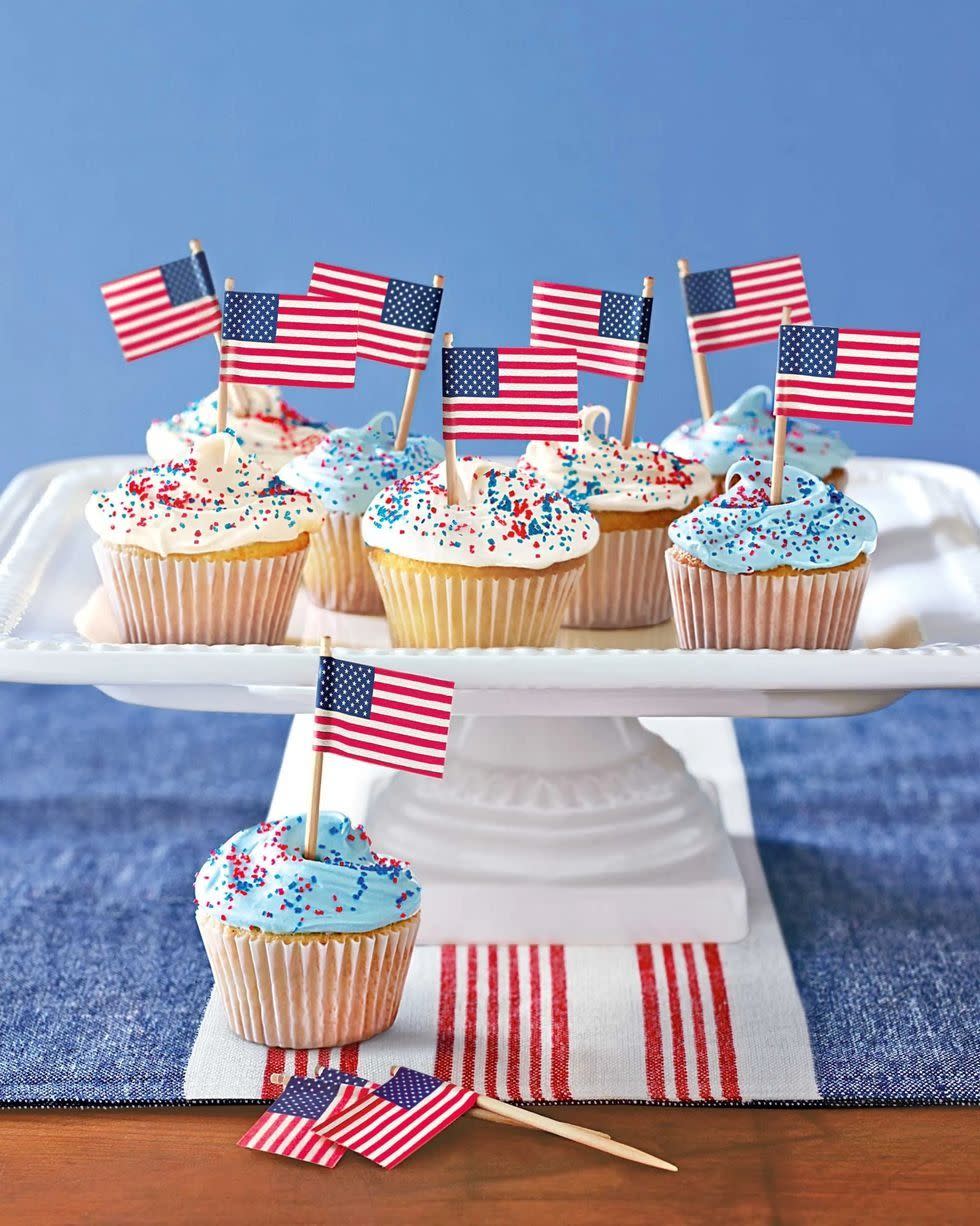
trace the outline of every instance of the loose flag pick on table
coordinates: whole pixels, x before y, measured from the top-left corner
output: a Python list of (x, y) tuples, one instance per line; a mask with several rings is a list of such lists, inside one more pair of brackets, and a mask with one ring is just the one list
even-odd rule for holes
[[(331, 1080), (323, 1082), (319, 1079), (292, 1077), (281, 1094), (237, 1143), (241, 1147), (308, 1162), (324, 1167), (334, 1168), (344, 1154), (344, 1148), (313, 1130), (314, 1126), (329, 1113), (331, 1106), (338, 1098), (338, 1086)], [(350, 1099), (346, 1099), (343, 1106), (351, 1106)]]
[(690, 273), (687, 259), (678, 260), (678, 270), (685, 300), (690, 344), (702, 417), (706, 421), (713, 415), (713, 400), (705, 353), (777, 340), (783, 305), (791, 307), (793, 324), (811, 324), (812, 319), (801, 259), (795, 256), (742, 266)]
[(421, 375), (428, 362), (443, 295), (444, 278), (436, 273), (430, 286), (317, 262), (314, 266), (309, 285), (309, 294), (346, 299), (356, 304), (359, 322), (358, 339), (358, 357), (408, 368), (409, 374), (395, 441), (395, 449), (401, 451), (406, 447)]
[(645, 374), (651, 320), (654, 278), (646, 276), (641, 295), (536, 281), (532, 286), (531, 346), (552, 348), (575, 347), (578, 369), (628, 380), (621, 441), (623, 449), (629, 449), (633, 438), (638, 390)]

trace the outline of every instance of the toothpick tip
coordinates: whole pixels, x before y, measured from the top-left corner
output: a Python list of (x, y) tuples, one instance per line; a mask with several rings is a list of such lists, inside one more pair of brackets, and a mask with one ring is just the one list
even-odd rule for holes
[(232, 277), (226, 277), (224, 283), (224, 287), (226, 291), (234, 290), (235, 284), (235, 279)]
[(679, 273), (683, 276), (688, 275), (689, 264), (687, 259), (682, 258), (677, 260), (677, 265)]
[(193, 237), (189, 242), (189, 248), (192, 254), (199, 254), (203, 249), (201, 241)]

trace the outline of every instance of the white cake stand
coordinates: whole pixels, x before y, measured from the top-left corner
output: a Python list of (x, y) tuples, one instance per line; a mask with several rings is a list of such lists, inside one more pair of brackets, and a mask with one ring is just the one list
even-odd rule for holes
[(646, 631), (569, 633), (555, 650), (391, 651), (383, 620), (323, 614), (301, 601), (290, 629), (293, 645), (278, 647), (120, 645), (98, 577), (81, 511), (90, 490), (117, 481), (140, 457), (102, 457), (23, 472), (0, 498), (0, 680), (94, 685), (121, 701), (184, 709), (289, 713), (295, 715), (269, 815), (304, 812), (309, 774), (316, 643), (321, 633), (332, 633), (336, 654), (449, 678), (457, 685), (449, 765), (443, 782), (377, 770), (329, 757), (323, 801), (365, 820), (380, 850), (410, 857), (426, 890), (422, 939), (431, 942), (551, 942), (617, 944), (639, 941), (738, 940), (747, 930), (745, 890), (729, 836), (733, 804), (746, 812), (745, 787), (730, 717), (853, 715), (887, 705), (911, 689), (980, 686), (980, 479), (967, 470), (922, 462), (861, 460), (851, 464), (851, 492), (876, 513), (882, 531), (854, 648), (840, 652), (678, 652), (670, 625)]

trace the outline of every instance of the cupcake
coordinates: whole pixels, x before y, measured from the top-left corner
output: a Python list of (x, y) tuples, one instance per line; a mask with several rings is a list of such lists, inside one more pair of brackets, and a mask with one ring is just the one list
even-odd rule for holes
[(420, 889), (407, 863), (377, 856), (365, 831), (337, 812), (320, 816), (317, 860), (304, 859), (304, 817), (267, 821), (240, 831), (209, 856), (195, 879), (196, 919), (231, 1030), (251, 1042), (286, 1048), (332, 1047), (365, 1039), (392, 1026), (399, 1007), (419, 923)]
[(392, 642), (395, 647), (545, 647), (555, 643), (566, 607), (599, 535), (598, 525), (585, 507), (576, 507), (529, 469), (499, 469), (481, 459), (459, 459), (460, 502), (448, 503), (444, 463), (381, 490), (369, 506), (363, 520), (363, 535), (388, 619)]
[[(734, 462), (746, 457), (771, 461), (776, 423), (772, 413), (772, 395), (768, 387), (756, 386), (747, 391), (727, 408), (716, 413), (706, 422), (700, 419), (685, 422), (664, 439), (663, 446), (680, 456), (699, 460), (707, 466), (715, 481), (715, 494), (724, 491), (727, 472)], [(808, 422), (787, 419), (786, 461), (843, 491), (846, 486), (846, 465), (854, 453), (841, 439), (837, 433)]]
[(185, 459), (133, 471), (111, 490), (94, 493), (86, 506), (86, 518), (97, 535), (96, 560), (124, 641), (154, 643), (279, 643), (285, 635), (310, 538), (322, 526), (323, 512), (310, 493), (293, 490), (244, 449), (233, 431), (200, 439)]
[(395, 451), (395, 419), (391, 413), (381, 413), (361, 428), (349, 427), (330, 430), (315, 449), (288, 465), (282, 475), (289, 483), (313, 493), (322, 504), (326, 513), (325, 527), (313, 538), (302, 580), (313, 600), (323, 608), (359, 614), (382, 614), (383, 607), (361, 535), (361, 518), (372, 499), (384, 486), (437, 464), (443, 455), (442, 445), (431, 437), (410, 434), (405, 450)]
[(681, 648), (845, 648), (850, 645), (869, 570), (868, 557), (876, 545), (877, 527), (871, 513), (835, 488), (801, 469), (785, 466), (781, 504), (770, 504), (771, 464), (757, 460), (742, 460), (729, 470), (727, 491), (671, 525), (667, 567), (675, 625)]
[(706, 467), (695, 461), (682, 460), (652, 443), (634, 442), (628, 449), (595, 427), (601, 416), (608, 432), (609, 411), (601, 406), (587, 406), (581, 412), (581, 435), (579, 443), (531, 442), (525, 459), (550, 487), (560, 490), (575, 505), (592, 512), (599, 524), (601, 535), (566, 610), (564, 624), (571, 627), (620, 628), (655, 625), (671, 617), (664, 562), (668, 525), (710, 493), (713, 485)]
[[(229, 398), (229, 423), (248, 451), (256, 455), (267, 467), (277, 472), (290, 460), (313, 449), (329, 427), (311, 421), (287, 404), (277, 387), (241, 384), (234, 387)], [(216, 391), (168, 419), (151, 422), (146, 438), (147, 451), (154, 462), (160, 464), (185, 458), (194, 443), (216, 432), (218, 395)]]

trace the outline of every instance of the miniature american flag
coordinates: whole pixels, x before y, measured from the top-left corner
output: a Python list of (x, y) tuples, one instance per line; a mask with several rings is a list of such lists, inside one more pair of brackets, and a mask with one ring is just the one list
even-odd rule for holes
[(638, 295), (611, 292), (568, 285), (534, 282), (532, 294), (531, 337), (532, 346), (559, 348), (571, 346), (576, 350), (579, 369), (639, 382), (644, 378), (651, 319), (652, 299)]
[(800, 256), (792, 256), (782, 259), (749, 265), (690, 274), (682, 278), (685, 296), (691, 347), (694, 352), (705, 353), (775, 340), (778, 335), (783, 305), (791, 307), (793, 324), (810, 324), (812, 319)]
[(449, 440), (475, 438), (569, 441), (579, 440), (577, 356), (574, 349), (510, 348), (463, 348), (443, 348), (443, 435)]
[[(331, 1108), (338, 1098), (338, 1087), (334, 1079), (316, 1079), (293, 1076), (282, 1093), (237, 1143), (241, 1147), (313, 1163), (325, 1167), (334, 1167), (343, 1155), (344, 1148), (313, 1130), (318, 1121), (330, 1117)], [(360, 1096), (367, 1093), (369, 1083), (363, 1082), (364, 1088), (351, 1087)], [(337, 1107), (345, 1110), (352, 1105), (345, 1093), (344, 1099)]]
[(454, 683), (420, 674), (412, 674), (321, 656), (314, 727), (314, 750), (437, 778), (444, 774)]
[(349, 388), (354, 386), (357, 337), (357, 313), (350, 303), (307, 296), (229, 291), (225, 294), (222, 333), (223, 350), (220, 377), (223, 382), (251, 384), (279, 384), (328, 388)]
[(387, 1169), (397, 1166), (474, 1106), (478, 1097), (476, 1093), (408, 1068), (402, 1068), (368, 1097), (316, 1127), (320, 1134)]
[(912, 425), (920, 346), (920, 333), (882, 332), (824, 327), (783, 326), (780, 330), (774, 413), (779, 416), (809, 417), (903, 425)]
[(221, 326), (221, 311), (204, 252), (197, 253), (102, 285), (101, 290), (126, 361), (131, 361), (219, 331)]
[(356, 304), (359, 320), (358, 357), (424, 371), (427, 364), (439, 313), (443, 288), (384, 277), (318, 262), (314, 266), (309, 287), (310, 295), (338, 296)]

